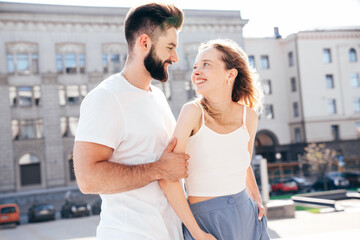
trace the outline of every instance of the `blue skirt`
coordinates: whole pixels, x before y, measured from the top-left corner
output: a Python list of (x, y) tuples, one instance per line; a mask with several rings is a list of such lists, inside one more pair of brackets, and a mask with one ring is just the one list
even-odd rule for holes
[[(267, 218), (265, 215), (260, 222), (258, 219), (258, 209), (256, 204), (248, 195), (245, 189), (239, 193), (232, 195), (218, 197), (208, 200), (189, 205), (197, 222), (202, 230), (213, 235), (218, 240), (270, 240), (267, 229)], [(184, 240), (195, 240), (187, 229), (183, 224), (184, 236)]]

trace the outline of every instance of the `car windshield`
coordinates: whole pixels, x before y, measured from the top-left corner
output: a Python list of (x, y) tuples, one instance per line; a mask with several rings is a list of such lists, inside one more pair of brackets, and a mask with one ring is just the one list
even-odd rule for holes
[(15, 207), (5, 207), (1, 209), (1, 214), (13, 213), (17, 212), (16, 211)]
[(328, 176), (333, 177), (341, 177), (341, 173), (339, 172), (330, 172), (329, 171)]
[(35, 209), (39, 210), (52, 209), (53, 209), (53, 206), (49, 204), (43, 204), (39, 205), (35, 205)]
[(294, 180), (298, 182), (305, 182), (306, 180), (301, 178), (295, 177), (293, 177)]

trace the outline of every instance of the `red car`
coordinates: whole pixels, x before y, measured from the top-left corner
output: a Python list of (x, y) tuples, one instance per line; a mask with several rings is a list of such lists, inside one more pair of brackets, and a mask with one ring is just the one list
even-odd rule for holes
[(273, 192), (281, 193), (285, 193), (296, 192), (298, 191), (298, 187), (295, 181), (290, 179), (285, 179), (287, 180), (278, 180), (274, 182), (271, 186)]
[(9, 224), (14, 223), (17, 225), (21, 224), (20, 223), (20, 216), (19, 209), (18, 205), (14, 203), (9, 203), (11, 204), (6, 204), (0, 205), (0, 225), (5, 224)]

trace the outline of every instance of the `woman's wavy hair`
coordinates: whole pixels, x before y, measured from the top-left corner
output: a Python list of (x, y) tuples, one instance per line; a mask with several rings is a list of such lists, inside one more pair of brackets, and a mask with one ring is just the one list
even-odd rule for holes
[[(237, 102), (243, 104), (259, 113), (261, 112), (262, 108), (262, 103), (263, 93), (260, 82), (259, 77), (255, 70), (249, 63), (248, 56), (237, 43), (231, 40), (227, 39), (215, 39), (217, 40), (212, 40), (205, 43), (201, 44), (198, 50), (199, 52), (205, 49), (213, 47), (221, 53), (221, 59), (225, 64), (225, 68), (228, 70), (233, 69), (237, 69), (238, 73), (235, 79), (234, 83), (231, 97), (233, 102)], [(203, 96), (195, 100), (199, 102), (209, 114), (211, 116), (215, 118), (220, 115), (213, 110), (212, 110), (209, 104)]]

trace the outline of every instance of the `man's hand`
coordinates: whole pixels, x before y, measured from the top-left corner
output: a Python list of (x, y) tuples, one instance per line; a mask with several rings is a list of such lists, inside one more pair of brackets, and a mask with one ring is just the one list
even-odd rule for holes
[(188, 174), (187, 173), (188, 167), (187, 169), (188, 164), (187, 160), (190, 158), (188, 154), (182, 153), (174, 153), (173, 151), (175, 147), (177, 142), (176, 138), (173, 138), (169, 143), (165, 150), (163, 152), (158, 162), (155, 163), (158, 165), (159, 173), (160, 173), (159, 178), (162, 179), (171, 181), (175, 181), (183, 178), (187, 178)]

